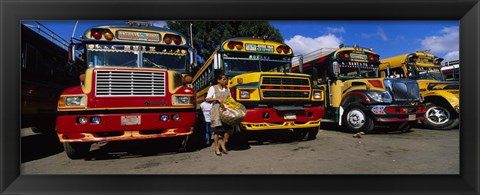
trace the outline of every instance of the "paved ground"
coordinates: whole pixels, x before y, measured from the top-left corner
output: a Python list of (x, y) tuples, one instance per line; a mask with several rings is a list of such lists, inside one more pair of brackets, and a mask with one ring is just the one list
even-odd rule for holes
[[(70, 160), (63, 151), (62, 146), (54, 135), (28, 133), (29, 129), (22, 129), (22, 161), (21, 170), (22, 174), (459, 174), (459, 129), (446, 131), (415, 128), (413, 132), (379, 132), (355, 138), (350, 134), (323, 127), (315, 140), (307, 141), (293, 141), (289, 139), (291, 132), (283, 132), (249, 135), (249, 145), (241, 147), (232, 145), (228, 155), (215, 156), (213, 146), (207, 147), (198, 151), (177, 153), (174, 140), (157, 139), (158, 140), (103, 143), (93, 145), (90, 154), (86, 159), (78, 160)], [(265, 142), (259, 143), (256, 139), (260, 137)]]

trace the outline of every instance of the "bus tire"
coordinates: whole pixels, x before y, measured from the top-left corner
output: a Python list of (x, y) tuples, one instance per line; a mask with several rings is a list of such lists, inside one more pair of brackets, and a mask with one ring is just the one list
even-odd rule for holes
[(355, 133), (361, 132), (368, 133), (372, 131), (374, 127), (374, 122), (372, 118), (368, 113), (369, 111), (362, 105), (358, 103), (352, 103), (347, 106), (344, 113), (342, 117), (342, 126), (344, 126), (348, 132)]
[(307, 133), (306, 140), (312, 140), (316, 139), (316, 137), (319, 131), (319, 127), (312, 127), (314, 128), (309, 128), (307, 129)]
[(444, 106), (444, 104), (427, 103), (426, 109), (425, 118), (422, 122), (425, 126), (432, 129), (447, 130), (451, 129), (455, 127), (459, 124), (459, 119), (457, 113), (454, 111), (448, 106)]
[(81, 159), (85, 158), (89, 151), (91, 146), (91, 143), (63, 143), (64, 148), (67, 155), (70, 159)]

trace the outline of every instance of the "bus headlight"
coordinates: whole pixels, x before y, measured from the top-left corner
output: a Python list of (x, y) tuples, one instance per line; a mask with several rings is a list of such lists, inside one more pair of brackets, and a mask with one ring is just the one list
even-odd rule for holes
[(250, 99), (250, 91), (248, 90), (240, 90), (240, 99)]
[(323, 98), (322, 91), (313, 91), (313, 99), (316, 100), (323, 100)]
[(391, 93), (386, 92), (370, 91), (365, 93), (372, 99), (377, 102), (390, 103), (394, 100), (392, 98), (390, 94)]
[(173, 104), (192, 104), (192, 100), (191, 102), (192, 96), (174, 96), (173, 100)]
[(86, 96), (64, 96), (60, 98), (59, 103), (58, 102), (59, 107), (77, 107), (82, 106), (83, 108), (86, 104)]

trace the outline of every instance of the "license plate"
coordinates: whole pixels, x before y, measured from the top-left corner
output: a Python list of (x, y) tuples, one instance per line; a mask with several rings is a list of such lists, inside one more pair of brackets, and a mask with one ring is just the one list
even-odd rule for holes
[(287, 113), (284, 115), (284, 119), (289, 120), (295, 120), (296, 119), (296, 115), (293, 113)]
[(416, 115), (409, 115), (408, 117), (409, 121), (413, 121), (416, 120)]
[(141, 116), (121, 116), (121, 125), (124, 126), (141, 125)]

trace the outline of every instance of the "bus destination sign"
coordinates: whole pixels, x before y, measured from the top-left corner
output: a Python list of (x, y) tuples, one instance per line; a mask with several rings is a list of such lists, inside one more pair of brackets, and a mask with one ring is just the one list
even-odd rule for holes
[(274, 47), (272, 45), (256, 44), (248, 44), (247, 42), (246, 47), (246, 51), (250, 51), (265, 52), (272, 52), (274, 51)]
[(154, 42), (159, 42), (160, 40), (160, 34), (156, 33), (141, 32), (131, 31), (117, 31), (117, 38), (121, 40), (143, 41)]

